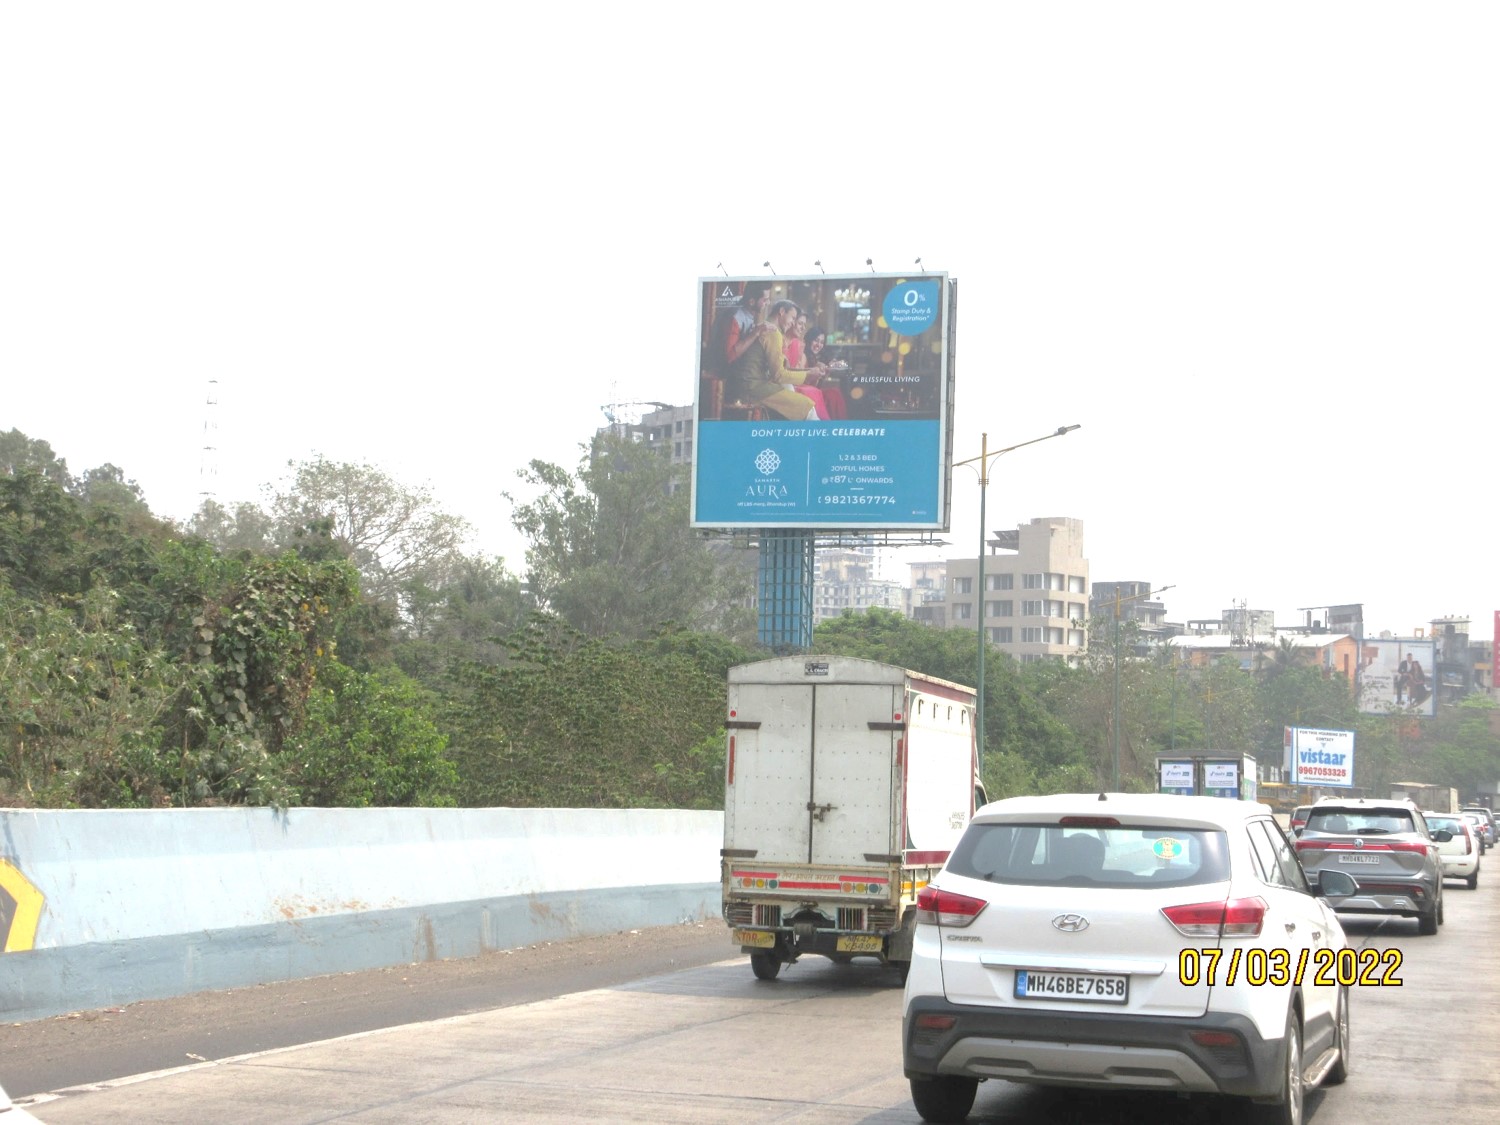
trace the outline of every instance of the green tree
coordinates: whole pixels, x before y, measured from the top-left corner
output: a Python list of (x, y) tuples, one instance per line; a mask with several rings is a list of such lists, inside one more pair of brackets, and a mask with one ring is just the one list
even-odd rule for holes
[(1473, 695), (1452, 704), (1440, 704), (1422, 743), (1414, 747), (1410, 762), (1413, 776), (1396, 780), (1416, 780), (1458, 788), (1463, 796), (1476, 794), (1500, 778), (1500, 710), (1493, 701), (1483, 695)]
[(456, 560), (471, 529), (466, 521), (439, 508), (429, 488), (402, 485), (383, 471), (368, 464), (337, 463), (321, 458), (295, 465), (294, 477), (288, 489), (273, 496), (270, 507), (278, 545), (305, 548), (309, 539), (330, 543), (357, 568), (366, 597), (409, 611), (402, 598), (416, 583), (441, 584), (441, 577)]
[(442, 574), (409, 584), (403, 598), (410, 611), (407, 626), (392, 655), (399, 667), (431, 688), (439, 688), (448, 669), (456, 662), (496, 663), (504, 658), (503, 639), (523, 625), (530, 611), (530, 601), (518, 577), (508, 572), (502, 559), (468, 556), (456, 559)]
[(1264, 767), (1280, 766), (1284, 760), (1284, 733), (1287, 726), (1347, 730), (1356, 729), (1357, 715), (1351, 690), (1345, 678), (1295, 660), (1290, 664), (1271, 663), (1257, 678), (1255, 707), (1257, 711), (1251, 749)]
[[(984, 779), (990, 797), (1064, 788), (1089, 788), (1093, 779), (1075, 734), (1047, 702), (1066, 692), (1073, 671), (1060, 664), (1025, 666), (991, 647), (986, 653)], [(871, 659), (973, 687), (978, 663), (977, 634), (962, 630), (933, 629), (889, 609), (875, 607), (863, 612), (848, 612), (815, 628), (814, 646), (818, 652)]]
[(245, 730), (262, 739), (274, 753), (300, 728), (317, 669), (330, 662), (338, 617), (358, 603), (358, 581), (351, 566), (337, 561), (310, 563), (289, 552), (276, 558), (252, 558), (234, 573), (235, 581), (205, 603), (192, 619), (194, 635), (190, 653), (199, 663), (211, 665), (210, 684), (202, 704), (215, 723)]
[(527, 579), (537, 602), (588, 636), (646, 637), (670, 622), (695, 631), (716, 631), (739, 637), (748, 625), (749, 584), (743, 571), (690, 529), (683, 467), (672, 465), (657, 449), (609, 435), (599, 440), (574, 474), (547, 462), (534, 461), (517, 475), (539, 494), (530, 503), (516, 505), (512, 523), (528, 538)]
[(35, 469), (27, 468), (0, 476), (0, 574), (4, 574), (16, 592), (24, 598), (33, 599), (82, 591), (88, 580), (86, 552), (81, 537), (87, 523), (79, 502), (67, 493), (59, 483)]
[(229, 510), (210, 497), (204, 500), (187, 525), (190, 533), (211, 543), (226, 553), (244, 551), (256, 553), (268, 553), (274, 551), (276, 539), (276, 528), (273, 519), (257, 505), (242, 501)]
[(451, 806), (458, 779), (454, 765), (445, 755), (447, 740), (431, 717), (435, 702), (412, 681), (394, 670), (365, 675), (333, 661), (322, 666), (307, 703), (305, 723), (283, 746), (290, 778), (301, 804), (346, 807), (397, 806)]
[(458, 670), (462, 691), (456, 697), (452, 756), (461, 774), (461, 804), (518, 806), (718, 808), (722, 806), (722, 728), (727, 687), (721, 675), (707, 669), (677, 638), (654, 644), (619, 645), (580, 634), (554, 615), (537, 614), (507, 642), (508, 658), (502, 665), (468, 664)]
[(165, 790), (157, 756), (162, 720), (192, 683), (192, 674), (142, 645), (129, 623), (118, 619), (116, 594), (96, 587), (67, 609), (19, 597), (0, 576), (0, 747), (0, 805), (55, 807), (155, 804), (164, 800)]
[(45, 477), (66, 491), (73, 487), (73, 480), (65, 461), (57, 456), (47, 441), (31, 439), (16, 428), (0, 434), (0, 475), (10, 474), (17, 475), (29, 469)]

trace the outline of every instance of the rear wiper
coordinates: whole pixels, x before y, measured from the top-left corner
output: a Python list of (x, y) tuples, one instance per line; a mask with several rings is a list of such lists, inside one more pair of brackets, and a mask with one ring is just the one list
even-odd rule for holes
[(1372, 835), (1391, 834), (1391, 830), (1379, 827), (1371, 827), (1352, 831), (1350, 834), (1357, 835)]

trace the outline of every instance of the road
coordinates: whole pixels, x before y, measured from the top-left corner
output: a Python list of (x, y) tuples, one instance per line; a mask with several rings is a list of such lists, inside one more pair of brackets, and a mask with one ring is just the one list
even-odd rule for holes
[[(15, 1095), (55, 1092), (26, 1100), (39, 1120), (57, 1125), (112, 1119), (203, 1123), (254, 1116), (284, 1122), (650, 1121), (655, 1122), (917, 1122), (900, 1069), (901, 992), (893, 974), (867, 962), (841, 966), (810, 957), (771, 982), (757, 982), (714, 923), (543, 947), (460, 962), (196, 997), (0, 1028), (0, 1078)], [(1347, 919), (1355, 944), (1403, 950), (1402, 987), (1358, 988), (1353, 1001), (1354, 1071), (1348, 1085), (1310, 1095), (1308, 1119), (1314, 1125), (1369, 1125), (1370, 1121), (1485, 1120), (1500, 1103), (1500, 942), (1500, 852), (1476, 892), (1448, 884), (1446, 926), (1435, 938), (1419, 938), (1414, 921)], [(981, 1085), (971, 1122), (1183, 1125), (1237, 1120), (1239, 1108), (1216, 1099), (1093, 1095), (992, 1082)], [(116, 1081), (132, 1064), (149, 1077)]]

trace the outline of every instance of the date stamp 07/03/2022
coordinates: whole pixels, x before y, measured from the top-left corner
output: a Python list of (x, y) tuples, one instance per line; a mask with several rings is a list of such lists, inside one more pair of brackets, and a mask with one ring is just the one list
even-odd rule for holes
[(1254, 986), (1301, 986), (1310, 971), (1313, 986), (1400, 986), (1403, 982), (1397, 974), (1403, 959), (1402, 951), (1396, 948), (1382, 949), (1322, 948), (1297, 950), (1254, 948), (1224, 950), (1219, 948), (1183, 949), (1179, 955), (1179, 982), (1185, 986), (1232, 986), (1241, 981)]

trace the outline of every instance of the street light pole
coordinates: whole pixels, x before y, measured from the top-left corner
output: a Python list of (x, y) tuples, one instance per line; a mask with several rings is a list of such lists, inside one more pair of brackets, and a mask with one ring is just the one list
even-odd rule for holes
[(1120, 608), (1122, 603), (1150, 597), (1175, 587), (1170, 585), (1121, 598), (1118, 582), (1115, 589), (1113, 624), (1113, 693), (1112, 726), (1113, 792), (1119, 792), (1121, 779), (1120, 740)]
[(984, 595), (986, 527), (986, 497), (990, 462), (997, 457), (1020, 448), (1062, 436), (1081, 427), (1078, 423), (1060, 427), (1046, 435), (990, 452), (987, 447), (987, 432), (982, 434), (980, 456), (953, 463), (957, 467), (978, 462), (980, 491), (979, 529), (978, 584), (977, 596), (978, 640), (976, 703), (976, 743), (978, 763), (982, 776), (985, 730), (985, 656), (986, 642), (984, 610), (985, 606)]

